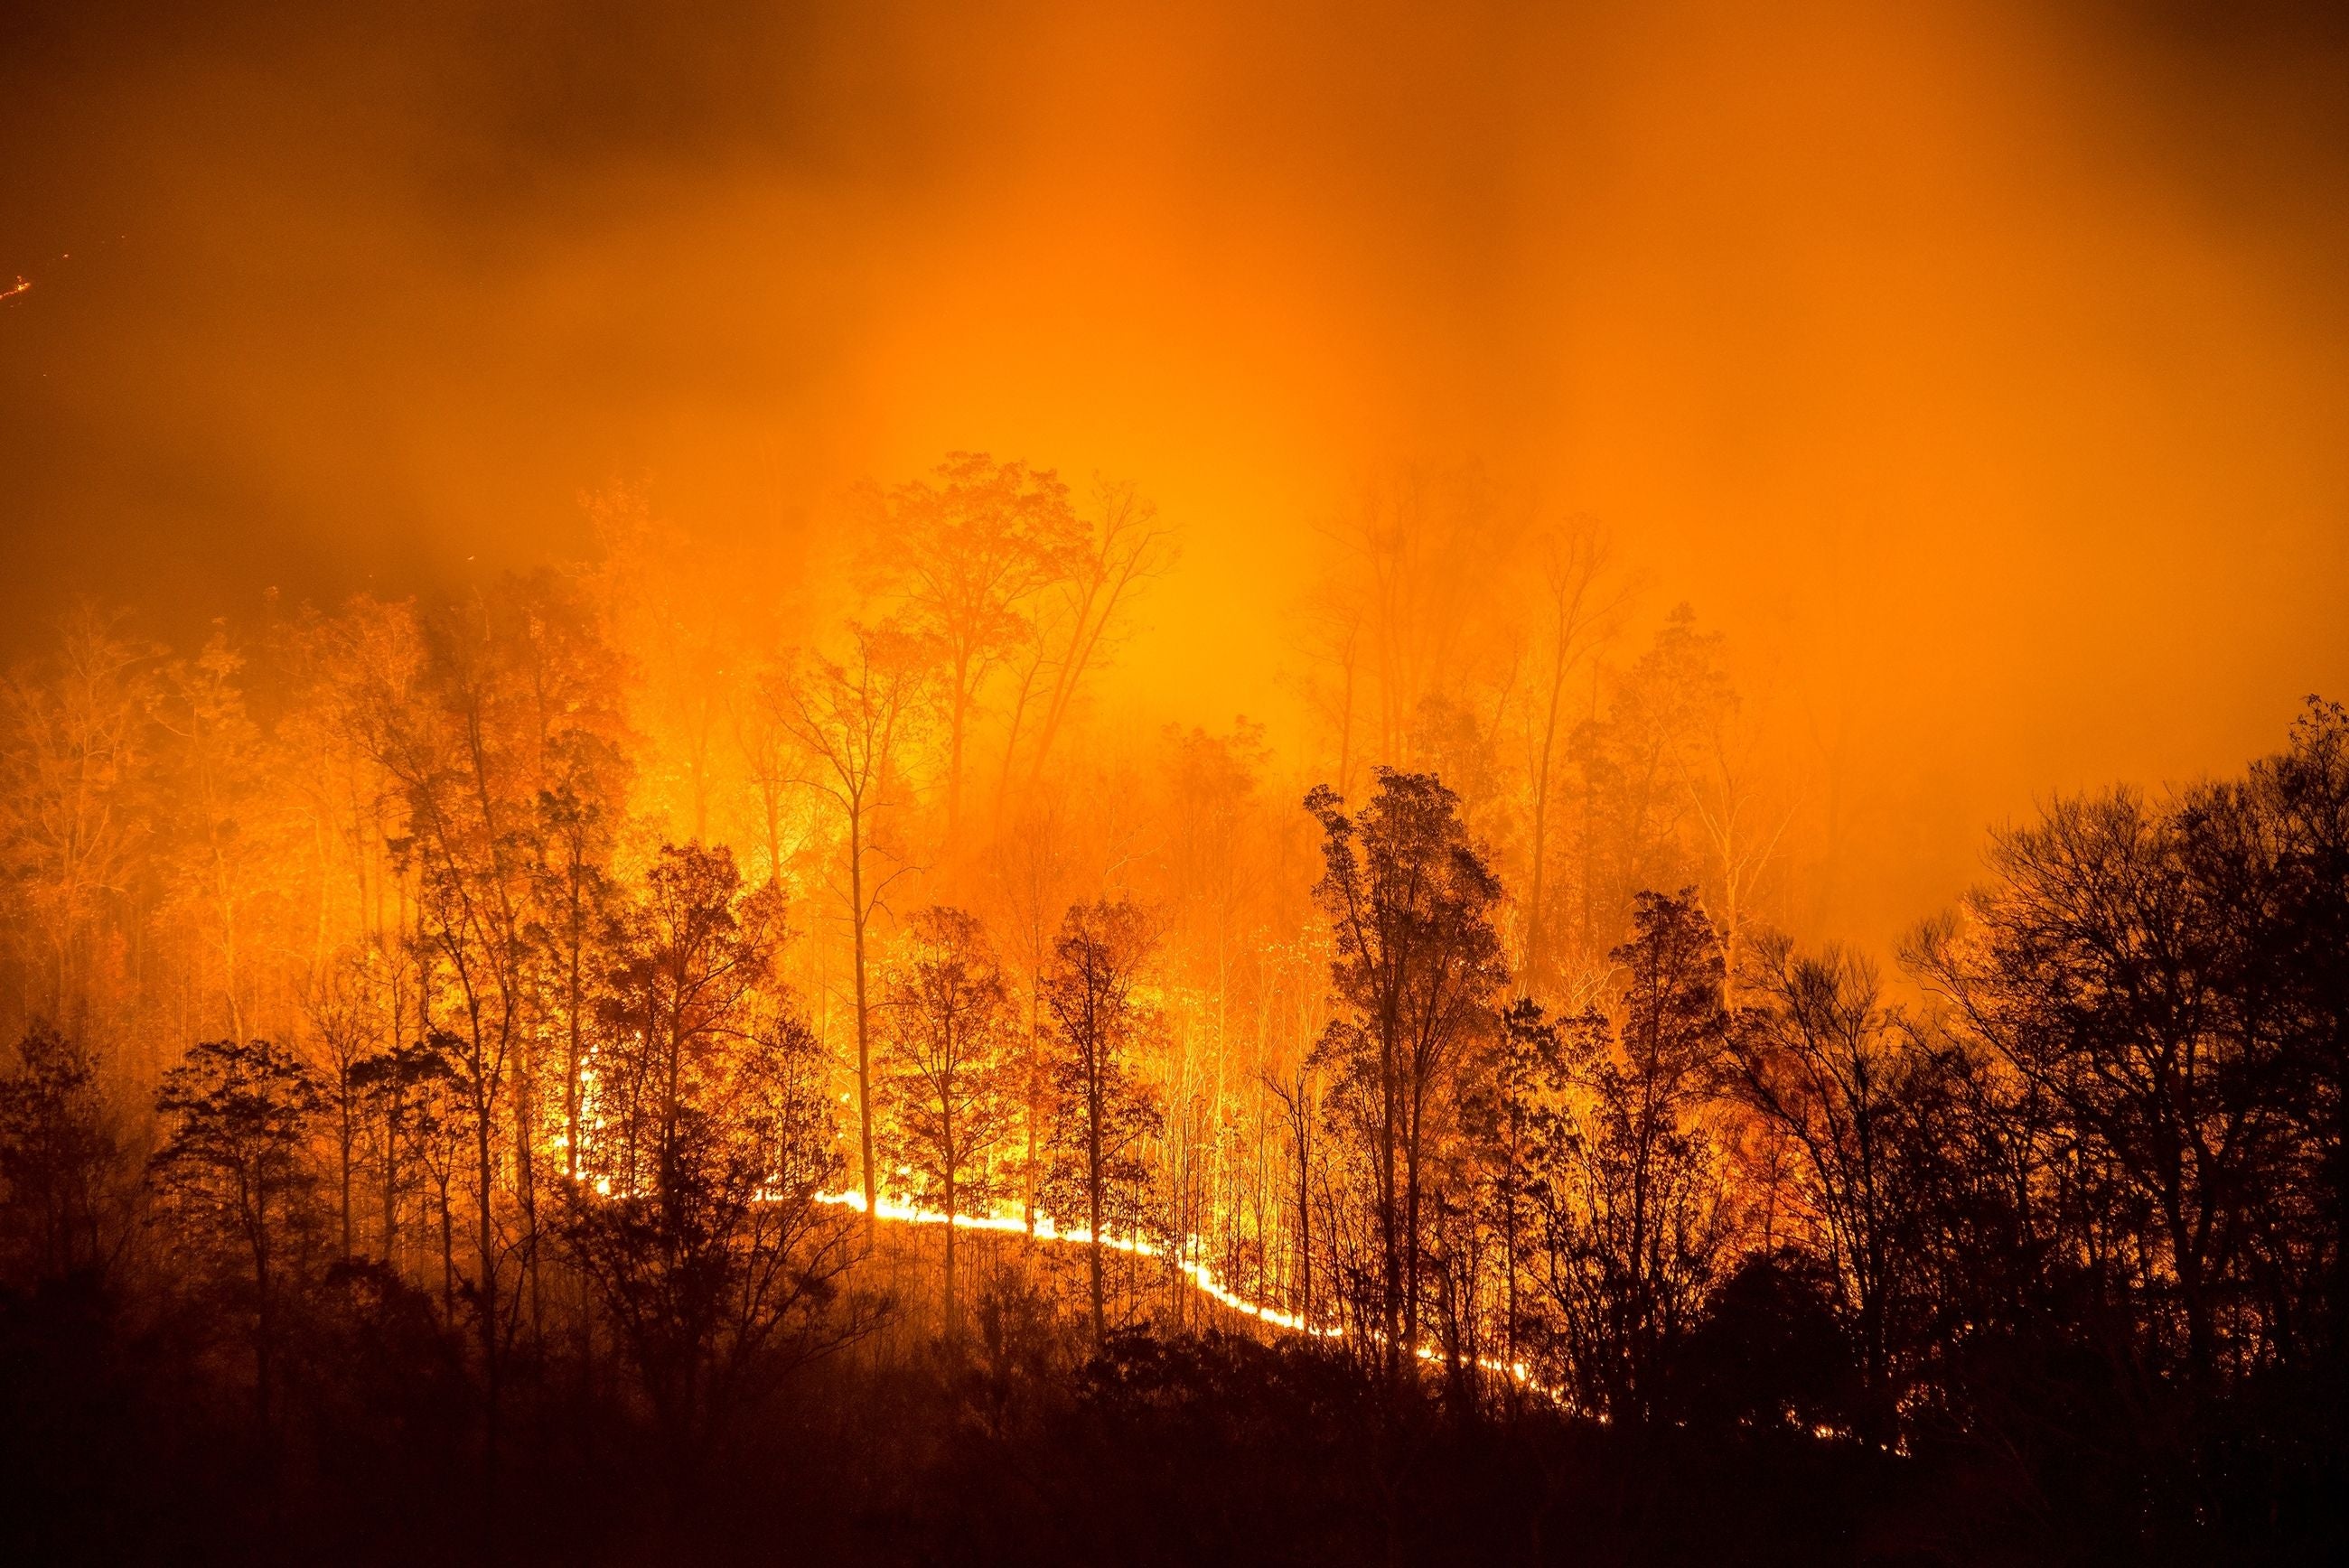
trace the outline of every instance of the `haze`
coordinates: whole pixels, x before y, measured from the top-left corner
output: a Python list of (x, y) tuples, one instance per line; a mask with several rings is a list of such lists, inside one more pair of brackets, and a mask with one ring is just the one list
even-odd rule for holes
[(1263, 717), (1299, 767), (1295, 622), (1328, 524), (1367, 483), (1475, 465), (1545, 515), (1594, 520), (1644, 583), (1630, 650), (1680, 601), (1728, 635), (1742, 688), (1852, 779), (1849, 867), (1826, 924), (1879, 943), (1975, 877), (1982, 830), (2059, 788), (2191, 778), (2271, 748), (2304, 693), (2349, 691), (2341, 589), (2349, 577), (2349, 174), (2343, 32), (2280, 10), (1806, 6), (1764, 22), (1669, 5), (1626, 19), (1509, 7), (1298, 7), (812, 6), (623, 18), (616, 7), (419, 7), (397, 20), (254, 5), (197, 21), (160, 6), (19, 7), (0, 68), (0, 284), (30, 284), (0, 308), (0, 644), (23, 656), (75, 593), (129, 604), (174, 642), (263, 603), (440, 589), (593, 550), (580, 495), (624, 480), (710, 551), (792, 563), (845, 527), (856, 483), (911, 480), (955, 449), (1133, 480), (1184, 538), (1106, 688), (1133, 727)]

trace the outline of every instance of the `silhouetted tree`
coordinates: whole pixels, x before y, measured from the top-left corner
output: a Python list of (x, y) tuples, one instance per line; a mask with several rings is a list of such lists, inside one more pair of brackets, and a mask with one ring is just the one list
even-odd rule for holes
[(367, 1119), (367, 1090), (360, 1065), (378, 1053), (379, 1018), (375, 1015), (376, 989), (368, 985), (359, 956), (347, 951), (335, 955), (314, 983), (305, 1006), (316, 1055), (324, 1102), (333, 1124), (340, 1251), (345, 1257), (354, 1255), (354, 1193), (355, 1170)]
[[(1993, 844), (1992, 881), (1918, 934), (1907, 956), (1941, 1005), (1959, 1112), (1920, 1126), (1920, 1142), (1963, 1130), (2001, 1180), (1970, 1211), (2003, 1216), (2004, 1252), (1979, 1246), (1970, 1274), (1937, 1273), (1930, 1294), (1936, 1315), (2023, 1325), (2013, 1336), (2062, 1369), (2044, 1381), (2096, 1412), (2113, 1471), (2091, 1489), (2117, 1517), (2137, 1495), (2165, 1531), (2236, 1530), (2275, 1511), (2277, 1490), (2305, 1486), (2343, 1451), (2336, 1418), (2278, 1419), (2287, 1383), (2340, 1387), (2338, 1123), (2344, 773), (2340, 711), (2313, 704), (2285, 754), (2256, 765), (2247, 779), (2207, 783), (2157, 800), (2126, 789), (2058, 801)], [(2010, 1372), (1985, 1374), (1980, 1356), (1950, 1368), (1949, 1389), (1968, 1419), (1985, 1433), (2059, 1429), (2079, 1418)], [(1920, 1161), (1936, 1180), (1920, 1212), (1945, 1213), (1944, 1187), (1968, 1196), (1986, 1190), (1962, 1164)], [(2006, 1296), (1984, 1302), (1971, 1274), (2005, 1283)]]
[(1512, 1366), (1521, 1360), (1526, 1312), (1520, 1295), (1531, 1226), (1526, 1189), (1533, 1177), (1542, 1113), (1554, 1108), (1566, 1085), (1566, 1043), (1558, 1024), (1530, 998), (1521, 998), (1504, 1011), (1492, 1068), (1469, 1091), (1470, 1105), (1489, 1153), (1490, 1172), (1485, 1202), (1500, 1246), (1504, 1290), (1502, 1346)]
[(730, 851), (665, 845), (646, 879), (595, 1061), (583, 1178), (567, 1191), (564, 1235), (569, 1255), (596, 1290), (674, 1460), (684, 1465), (704, 1453), (730, 1418), (778, 1377), (836, 1342), (823, 1309), (850, 1256), (840, 1243), (841, 1218), (814, 1201), (838, 1169), (819, 1042), (771, 984), (771, 964), (783, 934), (780, 892), (772, 882), (744, 896)]
[[(976, 917), (957, 909), (935, 906), (916, 913), (884, 982), (885, 1035), (890, 1048), (883, 1080), (893, 1129), (884, 1152), (894, 1167), (910, 1174), (914, 1200), (936, 1206), (948, 1215), (985, 1212), (996, 1194), (991, 1157), (1009, 1131), (1017, 1105), (1010, 1093), (1005, 988), (991, 943)], [(958, 1328), (956, 1291), (957, 1225), (944, 1226), (944, 1327), (950, 1341)]]
[(227, 1289), (227, 1299), (251, 1315), (256, 1415), (264, 1427), (272, 1415), (274, 1356), (281, 1332), (280, 1306), (316, 1220), (311, 1142), (322, 1098), (314, 1072), (298, 1056), (268, 1041), (222, 1041), (198, 1044), (164, 1077), (157, 1105), (170, 1130), (151, 1165), (168, 1222)]
[(0, 1076), (0, 1250), (10, 1284), (63, 1280), (105, 1263), (112, 1228), (120, 1222), (120, 1146), (98, 1090), (96, 1062), (80, 1045), (46, 1024), (36, 1024), (16, 1044), (14, 1062)]
[(2234, 1315), (2260, 1310), (2249, 1281), (2235, 1269), (2263, 1188), (2284, 1166), (2290, 1125), (2268, 970), (2251, 949), (2260, 934), (2217, 877), (2228, 869), (2198, 854), (2198, 820), (2153, 810), (2130, 791), (2054, 803), (2039, 824), (2000, 837), (1992, 855), (1998, 880), (1968, 898), (1963, 921), (1928, 927), (1916, 952), (1922, 971), (1955, 1008), (1955, 1020), (2045, 1096), (2054, 1114), (2048, 1156), (2085, 1161), (2081, 1174), (2110, 1182), (2106, 1219), (2145, 1206), (2136, 1240), (2151, 1250), (2140, 1261), (2111, 1256), (2109, 1286), (2135, 1297), (2150, 1338), (2142, 1349), (2176, 1367), (2190, 1398), (2211, 1392)]
[(1502, 891), (1460, 821), (1457, 799), (1433, 776), (1380, 769), (1371, 803), (1355, 819), (1326, 787), (1312, 791), (1305, 803), (1323, 829), (1324, 871), (1314, 895), (1333, 933), (1332, 994), (1340, 1008), (1319, 1048), (1338, 1077), (1371, 1162), (1381, 1269), (1379, 1315), (1391, 1374), (1418, 1345), (1423, 1200), (1432, 1123), (1450, 1074), (1469, 1043), (1491, 1026), (1491, 1002), (1505, 979), (1492, 914)]
[(1837, 1301), (1840, 1284), (1826, 1261), (1789, 1247), (1749, 1254), (1712, 1291), (1674, 1358), (1672, 1406), (1685, 1418), (1764, 1431), (1832, 1432), (1847, 1428), (1855, 1420), (1854, 1355)]
[(1266, 1088), (1279, 1103), (1291, 1165), (1288, 1197), (1293, 1200), (1293, 1252), (1296, 1284), (1291, 1309), (1303, 1325), (1316, 1324), (1313, 1282), (1314, 1229), (1312, 1223), (1316, 1133), (1323, 1115), (1316, 1076), (1309, 1056), (1300, 1057), (1293, 1073), (1282, 1077), (1267, 1072), (1263, 1080)]
[(1706, 1122), (1713, 1073), (1723, 1048), (1726, 1022), (1720, 1001), (1723, 965), (1718, 943), (1692, 889), (1674, 896), (1643, 892), (1635, 901), (1633, 935), (1611, 953), (1624, 978), (1612, 1035), (1595, 1016), (1569, 1023), (1564, 1033), (1574, 1096), (1538, 1109), (1529, 1198), (1542, 1218), (1541, 1280), (1562, 1339), (1565, 1367), (1584, 1401), (1625, 1419), (1653, 1417), (1663, 1405), (1672, 1350), (1696, 1320), (1728, 1237), (1721, 1151)]
[(1058, 1053), (1052, 1068), (1058, 1113), (1052, 1131), (1052, 1193), (1080, 1199), (1086, 1217), (1088, 1285), (1094, 1338), (1102, 1339), (1105, 1323), (1102, 1253), (1106, 1231), (1113, 1227), (1132, 1237), (1142, 1226), (1149, 1172), (1138, 1146), (1160, 1129), (1160, 1113), (1136, 1078), (1133, 1059), (1158, 1019), (1143, 994), (1143, 966), (1154, 941), (1143, 910), (1130, 903), (1104, 901), (1069, 909), (1044, 983), (1045, 1003), (1053, 1021)]
[(2272, 923), (2261, 939), (2260, 949), (2277, 968), (2286, 1037), (2280, 1064), (2286, 1075), (2296, 1140), (2295, 1163), (2304, 1163), (2314, 1212), (2301, 1272), (2312, 1310), (2305, 1315), (2320, 1325), (2333, 1389), (2349, 1395), (2349, 709), (2312, 697), (2293, 728), (2287, 752), (2255, 764), (2236, 799), (2273, 847)]
[(1790, 940), (1771, 933), (1754, 943), (1747, 958), (1743, 1000), (1727, 1040), (1731, 1093), (1786, 1138), (1796, 1153), (1800, 1200), (1819, 1228), (1823, 1265), (1852, 1317), (1852, 1336), (1861, 1352), (1863, 1405), (1871, 1439), (1889, 1441), (1897, 1391), (1891, 1385), (1889, 1299), (1899, 1288), (1899, 1188), (1892, 1175), (1893, 1140), (1909, 1129), (1901, 1113), (1913, 1062), (1901, 1017), (1882, 1003), (1875, 970), (1863, 959), (1833, 946), (1816, 957), (1800, 956)]
[[(377, 1176), (381, 1261), (388, 1266), (398, 1264), (403, 1204), (407, 1195), (442, 1165), (433, 1155), (449, 1137), (448, 1102), (455, 1071), (437, 1035), (419, 1039), (401, 1039), (351, 1062), (345, 1071), (350, 1091), (368, 1121)], [(444, 1295), (453, 1286), (446, 1186), (442, 1185), (436, 1216), (441, 1227)]]

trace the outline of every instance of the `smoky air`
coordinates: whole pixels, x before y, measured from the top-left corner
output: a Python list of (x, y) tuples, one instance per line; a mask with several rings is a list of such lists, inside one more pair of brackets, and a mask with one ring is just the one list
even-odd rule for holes
[(2344, 1553), (2343, 1010), (2349, 1006), (2349, 29), (2315, 5), (1648, 7), (983, 4), (185, 8), (34, 0), (0, 37), (0, 1552), (19, 1562), (2333, 1562)]

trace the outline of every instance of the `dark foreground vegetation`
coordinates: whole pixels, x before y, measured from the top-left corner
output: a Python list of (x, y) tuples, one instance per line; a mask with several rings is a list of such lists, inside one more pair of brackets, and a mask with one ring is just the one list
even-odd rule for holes
[(710, 1451), (684, 1465), (617, 1388), (543, 1387), (516, 1410), (491, 1501), (460, 1336), (441, 1330), (431, 1305), (357, 1270), (326, 1283), (302, 1305), (281, 1417), (265, 1439), (198, 1362), (202, 1333), (181, 1317), (138, 1323), (84, 1284), (13, 1300), (6, 1326), (8, 1558), (20, 1563), (1744, 1563), (2338, 1561), (2338, 1471), (2322, 1468), (2333, 1420), (2296, 1395), (2303, 1444), (2281, 1487), (2272, 1449), (2252, 1460), (2267, 1517), (2218, 1537), (2186, 1501), (2145, 1487), (2149, 1437), (2112, 1425), (2121, 1396), (2075, 1352), (2071, 1381), (2044, 1366), (2017, 1387), (1996, 1441), (1946, 1429), (1899, 1457), (1750, 1420), (1753, 1397), (1794, 1394), (1806, 1371), (1772, 1367), (1777, 1345), (1751, 1345), (1724, 1383), (1689, 1387), (1685, 1414), (1639, 1425), (1603, 1427), (1533, 1400), (1469, 1408), (1392, 1393), (1354, 1362), (1313, 1347), (1212, 1333), (1171, 1340), (1129, 1332), (1087, 1357), (1007, 1315), (962, 1354), (841, 1358), (797, 1377)]
[(517, 1417), (491, 1516), (481, 1511), (479, 1436), (455, 1339), (433, 1335), (427, 1303), (386, 1303), (356, 1279), (312, 1305), (283, 1422), (264, 1445), (222, 1390), (201, 1387), (167, 1326), (130, 1336), (88, 1299), (18, 1304), (9, 1322), (9, 1560), (26, 1563), (1062, 1563), (2051, 1562), (2100, 1557), (2137, 1522), (2109, 1493), (2037, 1491), (2002, 1457), (1957, 1450), (1906, 1460), (1780, 1432), (1699, 1420), (1615, 1430), (1566, 1418), (1542, 1404), (1463, 1413), (1429, 1399), (1396, 1402), (1344, 1357), (1220, 1335), (1169, 1341), (1133, 1333), (1081, 1362), (1014, 1345), (877, 1366), (845, 1359), (799, 1379), (718, 1451), (686, 1470), (616, 1397), (547, 1392)]
[[(2344, 1557), (2349, 968), (2349, 715), (2312, 702), (2282, 750), (2225, 781), (2061, 800), (1993, 841), (1982, 887), (1906, 941), (1896, 973), (1770, 929), (1765, 817), (1721, 742), (1736, 707), (1711, 640), (1676, 613), (1640, 658), (1591, 677), (1595, 717), (1422, 694), (1358, 789), (1264, 788), (1261, 738), (1171, 734), (1135, 768), (1058, 760), (1009, 698), (1020, 654), (1048, 710), (1076, 714), (1105, 577), (1133, 578), (1154, 539), (1127, 497), (1087, 526), (1046, 476), (966, 457), (892, 502), (951, 565), (969, 529), (1043, 562), (975, 622), (905, 586), (819, 654), (709, 668), (647, 707), (668, 615), (624, 657), (610, 627), (649, 601), (644, 575), (529, 579), (438, 609), (367, 601), (277, 624), (255, 669), (222, 636), (178, 662), (82, 616), (55, 660), (11, 680), (0, 738), (0, 993), (15, 1043), (0, 1067), (0, 1553), (9, 1563), (2324, 1563)], [(1581, 622), (1565, 591), (1550, 596), (1555, 700)], [(1560, 584), (1598, 572), (1588, 549), (1554, 554)], [(1214, 1303), (1195, 1274), (1279, 1319)]]

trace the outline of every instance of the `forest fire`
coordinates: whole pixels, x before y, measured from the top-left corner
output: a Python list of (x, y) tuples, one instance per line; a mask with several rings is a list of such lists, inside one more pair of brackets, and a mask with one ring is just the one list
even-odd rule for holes
[(797, 0), (548, 7), (32, 0), (0, 52), (0, 1559), (1, 1563), (711, 1565), (2337, 1563), (2349, 1551), (2349, 26), (2318, 5), (1479, 6)]
[[(1164, 1247), (1145, 1237), (1103, 1233), (1102, 1247), (1133, 1256), (1149, 1258), (1171, 1256), (1192, 1287), (1222, 1307), (1278, 1330), (1326, 1339), (1342, 1338), (1347, 1331), (1340, 1324), (1309, 1323), (1302, 1316), (1241, 1295), (1222, 1283), (1210, 1266), (1196, 1256), (1202, 1239), (1193, 1235), (1178, 1247)], [(884, 1221), (918, 1225), (943, 1225), (988, 1233), (1016, 1235), (1036, 1243), (1082, 1247), (1092, 1245), (1092, 1233), (1081, 1226), (1063, 1228), (1045, 1215), (950, 1213), (885, 1197), (872, 1210)], [(1562, 1392), (1537, 1382), (1528, 1363), (1478, 1356), (1468, 1362), (1480, 1372), (1499, 1377), (1555, 1400)], [(866, 1212), (865, 1199), (861, 1191), (814, 1193), (814, 1202)], [(1442, 1365), (1451, 1359), (1441, 1346), (1423, 1343), (1413, 1353), (1417, 1360)]]
[[(1193, 1235), (1180, 1248), (1163, 1248), (1147, 1238), (1103, 1233), (1101, 1246), (1133, 1256), (1154, 1258), (1173, 1254), (1184, 1275), (1198, 1292), (1222, 1306), (1283, 1331), (1303, 1332), (1316, 1337), (1339, 1337), (1345, 1331), (1335, 1325), (1309, 1325), (1301, 1316), (1238, 1295), (1220, 1282), (1212, 1268), (1195, 1256), (1201, 1239)], [(1063, 1228), (1046, 1215), (951, 1213), (884, 1197), (874, 1209), (884, 1221), (917, 1224), (951, 1224), (958, 1229), (1019, 1236), (1040, 1243), (1091, 1246), (1093, 1234), (1083, 1226)], [(815, 1193), (817, 1202), (866, 1212), (865, 1199), (861, 1191)], [(1423, 1351), (1423, 1358), (1435, 1358), (1441, 1352)]]

